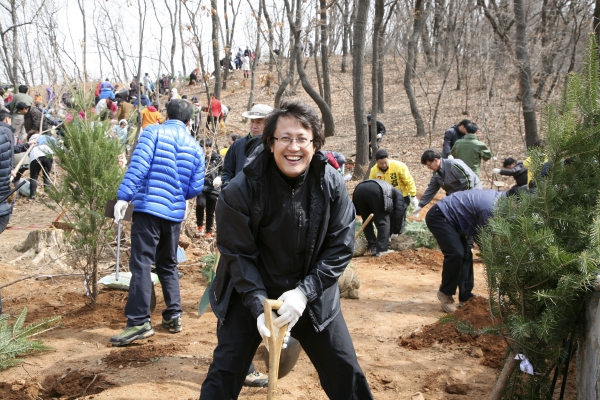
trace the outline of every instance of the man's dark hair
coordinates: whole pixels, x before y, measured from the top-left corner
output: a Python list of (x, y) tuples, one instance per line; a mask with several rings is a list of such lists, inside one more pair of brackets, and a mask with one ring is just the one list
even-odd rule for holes
[(461, 121), (457, 124), (457, 127), (462, 125), (463, 126), (467, 127), (467, 125), (471, 123), (471, 121), (467, 119), (465, 119)]
[(476, 133), (478, 130), (478, 126), (474, 123), (469, 123), (466, 125), (466, 129), (467, 133), (472, 134)]
[(110, 78), (105, 78), (105, 82), (106, 80), (108, 83), (109, 79)]
[(371, 122), (372, 117), (371, 117), (370, 113), (368, 116), (367, 114), (366, 120), (367, 118), (367, 122)]
[(5, 93), (5, 92), (4, 88), (0, 87), (0, 96), (4, 95)]
[(274, 133), (277, 127), (277, 123), (280, 117), (288, 117), (296, 119), (305, 129), (312, 131), (313, 135), (313, 146), (319, 151), (325, 142), (325, 138), (321, 126), (321, 120), (318, 115), (312, 107), (306, 103), (298, 100), (283, 100), (279, 107), (270, 112), (266, 118), (263, 133), (260, 141), (267, 147), (273, 144)]
[(384, 149), (379, 149), (375, 154), (375, 159), (377, 160), (389, 158), (388, 152)]
[(205, 147), (212, 147), (213, 143), (211, 139), (209, 138), (204, 138), (199, 141), (200, 146)]
[(20, 85), (18, 88), (19, 93), (27, 93), (28, 91), (28, 86), (26, 85)]
[(508, 168), (511, 165), (517, 162), (516, 161), (514, 158), (510, 157), (507, 157), (503, 162), (503, 166), (504, 168)]
[(170, 120), (178, 120), (186, 124), (188, 123), (192, 116), (193, 112), (193, 105), (189, 102), (185, 100), (179, 99), (173, 99), (168, 103), (167, 108), (167, 114)]
[(5, 121), (7, 117), (8, 118), (11, 117), (10, 113), (5, 111), (1, 111), (0, 114), (0, 121)]
[(158, 110), (159, 106), (159, 103), (157, 102), (153, 102), (152, 105), (154, 107)]
[(22, 111), (20, 110), (31, 108), (27, 104), (23, 102), (20, 102), (16, 104), (16, 107), (17, 111)]
[(431, 149), (428, 149), (422, 154), (421, 159), (421, 164), (426, 165), (427, 165), (427, 162), (432, 162), (436, 159), (441, 159), (441, 155), (436, 151)]
[(228, 135), (230, 139), (234, 142), (241, 137), (239, 136), (241, 135), (234, 133), (232, 133)]

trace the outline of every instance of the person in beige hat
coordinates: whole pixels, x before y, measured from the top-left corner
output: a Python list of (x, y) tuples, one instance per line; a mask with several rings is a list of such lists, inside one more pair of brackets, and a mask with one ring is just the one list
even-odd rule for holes
[(246, 145), (251, 139), (260, 137), (263, 131), (265, 118), (274, 109), (270, 106), (265, 104), (255, 104), (250, 110), (242, 113), (242, 117), (250, 120), (250, 132), (245, 136), (235, 141), (228, 150), (228, 154), (225, 159), (221, 176), (223, 189), (228, 185), (229, 181), (235, 177), (243, 168), (247, 157), (245, 150)]

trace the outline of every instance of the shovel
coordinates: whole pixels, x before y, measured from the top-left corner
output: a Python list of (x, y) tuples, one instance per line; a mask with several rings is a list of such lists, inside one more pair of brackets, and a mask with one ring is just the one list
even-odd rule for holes
[(275, 400), (277, 397), (277, 384), (279, 372), (279, 365), (282, 347), (285, 337), (288, 325), (286, 324), (280, 328), (276, 337), (275, 333), (275, 328), (273, 324), (273, 311), (278, 309), (283, 305), (283, 301), (266, 299), (264, 302), (264, 306), (265, 324), (272, 334), (268, 339), (269, 349), (269, 366), (268, 389), (267, 400)]
[(360, 234), (370, 222), (374, 215), (372, 212), (365, 221), (364, 219), (363, 225), (362, 223), (361, 227), (355, 236), (355, 241), (359, 236)]
[[(112, 274), (104, 277), (99, 281), (102, 283), (111, 288), (125, 290), (129, 290), (129, 281), (131, 277), (129, 273), (127, 278), (122, 276), (120, 282), (120, 249), (122, 225), (122, 220), (131, 221), (133, 212), (133, 204), (129, 204), (127, 209), (123, 218), (118, 221), (117, 226), (117, 240), (116, 263), (116, 269), (113, 280)], [(116, 200), (109, 200), (106, 205), (105, 212), (105, 217), (114, 218), (114, 207), (116, 203)], [(152, 286), (150, 311), (154, 312), (156, 305), (156, 296), (154, 286), (154, 279), (152, 279)]]

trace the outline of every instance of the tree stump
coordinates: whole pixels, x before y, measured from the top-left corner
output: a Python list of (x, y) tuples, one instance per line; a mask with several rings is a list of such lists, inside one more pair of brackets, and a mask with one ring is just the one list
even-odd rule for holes
[(405, 235), (401, 234), (391, 240), (389, 247), (393, 250), (398, 251), (402, 251), (406, 250), (415, 249), (415, 242), (412, 237)]
[(31, 231), (25, 241), (18, 245), (14, 246), (15, 251), (24, 252), (30, 249), (34, 249), (35, 253), (39, 253), (43, 250), (52, 247), (62, 248), (64, 245), (64, 241), (63, 230), (59, 229), (46, 229), (42, 230), (37, 230)]

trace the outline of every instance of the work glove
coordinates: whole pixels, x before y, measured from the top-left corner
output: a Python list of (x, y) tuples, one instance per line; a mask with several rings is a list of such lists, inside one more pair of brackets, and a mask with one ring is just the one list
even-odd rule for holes
[(410, 203), (413, 208), (413, 210), (416, 210), (418, 207), (418, 198), (417, 200), (416, 196), (412, 196), (410, 200)]
[(273, 324), (278, 327), (281, 327), (288, 324), (288, 331), (290, 331), (297, 322), (303, 313), (307, 303), (307, 297), (298, 288), (284, 292), (277, 300), (283, 301), (283, 305), (278, 310), (279, 317), (274, 320)]
[(390, 240), (393, 239), (397, 238), (399, 235), (400, 234), (391, 234), (390, 236)]
[(414, 217), (418, 217), (421, 209), (423, 208), (418, 206), (413, 210), (412, 216)]
[(376, 139), (382, 139), (382, 134), (380, 133), (378, 133), (376, 137), (378, 138)]
[(448, 155), (447, 159), (454, 159), (454, 156), (450, 155)]
[(217, 176), (213, 181), (213, 187), (215, 188), (219, 188), (221, 186), (222, 182), (221, 177)]
[(123, 219), (129, 203), (126, 201), (122, 200), (118, 200), (114, 207), (114, 221), (118, 223), (119, 221)]
[(501, 170), (498, 168), (494, 168), (493, 170), (492, 168), (492, 173), (495, 174), (499, 174)]
[[(257, 328), (264, 342), (267, 351), (269, 351), (268, 339), (271, 335), (270, 331), (265, 323), (265, 317), (263, 312), (257, 319)], [(282, 345), (283, 349), (287, 347), (290, 335), (290, 330), (288, 329)], [(275, 338), (277, 338), (278, 330), (275, 330)], [(273, 319), (277, 316), (273, 311)]]

